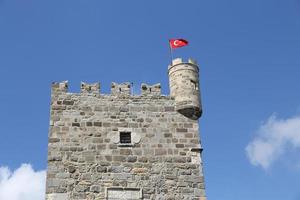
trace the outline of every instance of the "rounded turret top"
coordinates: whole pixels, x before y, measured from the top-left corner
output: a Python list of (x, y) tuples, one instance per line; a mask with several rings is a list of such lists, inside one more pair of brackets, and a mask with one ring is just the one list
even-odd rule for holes
[(195, 68), (196, 68), (197, 71), (199, 71), (199, 70), (198, 66), (197, 61), (193, 60), (194, 59), (189, 58), (187, 62), (184, 62), (182, 58), (175, 58), (174, 60), (173, 58), (171, 65), (168, 66), (168, 70), (170, 71), (172, 67), (173, 68), (177, 66), (182, 66), (182, 64), (186, 64), (185, 67), (191, 66)]

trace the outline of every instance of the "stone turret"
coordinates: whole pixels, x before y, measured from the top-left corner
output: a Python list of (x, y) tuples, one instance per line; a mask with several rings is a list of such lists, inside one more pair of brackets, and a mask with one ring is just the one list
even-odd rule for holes
[(175, 98), (175, 107), (177, 111), (187, 117), (195, 120), (199, 118), (202, 113), (202, 109), (200, 96), (199, 79), (199, 68), (197, 64), (194, 60), (190, 59), (185, 63), (181, 58), (177, 58), (172, 61), (172, 63), (168, 68), (169, 73), (170, 95)]

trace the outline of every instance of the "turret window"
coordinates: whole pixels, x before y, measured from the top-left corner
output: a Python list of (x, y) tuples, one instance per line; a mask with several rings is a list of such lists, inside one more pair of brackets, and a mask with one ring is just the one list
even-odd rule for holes
[(193, 80), (190, 80), (192, 85), (195, 90), (199, 90), (199, 87), (197, 82)]

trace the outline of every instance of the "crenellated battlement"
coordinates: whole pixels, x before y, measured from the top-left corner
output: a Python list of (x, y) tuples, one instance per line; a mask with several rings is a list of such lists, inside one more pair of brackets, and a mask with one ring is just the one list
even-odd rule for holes
[[(120, 83), (112, 82), (111, 85), (111, 91), (110, 95), (115, 96), (129, 96), (133, 95), (132, 92), (132, 83), (128, 82)], [(161, 84), (159, 83), (153, 85), (149, 85), (144, 83), (142, 83), (140, 87), (140, 95), (143, 96), (160, 96), (161, 94)], [(80, 93), (83, 94), (101, 94), (100, 87), (101, 86), (99, 82), (93, 83), (91, 83), (81, 82), (80, 87)], [(69, 92), (68, 87), (69, 89), (68, 83), (69, 85), (68, 81), (64, 81), (60, 82), (53, 82), (52, 85), (51, 90), (52, 88), (52, 94), (58, 94), (65, 93)]]
[(60, 82), (52, 82), (52, 86), (51, 87), (52, 93), (57, 93), (68, 92), (68, 81), (64, 81)]
[(99, 94), (100, 92), (100, 84), (99, 82), (90, 84), (83, 82), (81, 82), (81, 93), (90, 93)]
[(120, 95), (123, 96), (121, 95), (127, 96), (131, 95), (131, 84), (128, 82), (120, 83), (120, 84), (113, 82), (112, 81), (111, 88), (111, 95), (116, 95), (116, 96)]
[(144, 95), (152, 95), (157, 96), (161, 95), (161, 84), (159, 83), (152, 85), (148, 85), (144, 83), (142, 83), (141, 86), (141, 94)]
[(181, 58), (176, 58), (172, 60), (172, 64), (168, 66), (170, 67), (168, 68), (170, 68), (177, 65), (182, 64), (191, 64), (197, 66), (198, 66), (198, 65), (197, 61), (191, 58), (188, 59), (187, 62), (185, 61)]

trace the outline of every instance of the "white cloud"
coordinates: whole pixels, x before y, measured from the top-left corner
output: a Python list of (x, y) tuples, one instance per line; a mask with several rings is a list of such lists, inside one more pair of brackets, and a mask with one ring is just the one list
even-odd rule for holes
[(299, 148), (300, 146), (300, 116), (297, 116), (286, 119), (279, 119), (273, 114), (257, 131), (256, 137), (247, 145), (246, 150), (247, 155), (251, 163), (256, 166), (260, 166), (264, 168), (264, 169), (268, 169), (271, 165), (277, 159), (285, 153), (288, 147)]
[(34, 171), (31, 166), (32, 165), (27, 164), (23, 164), (13, 172), (7, 167), (0, 167), (0, 200), (45, 200), (45, 187), (46, 171)]

